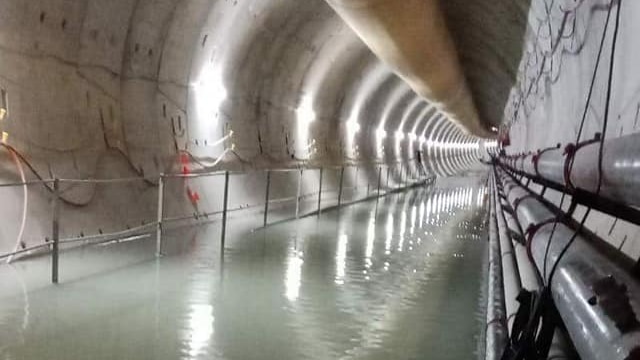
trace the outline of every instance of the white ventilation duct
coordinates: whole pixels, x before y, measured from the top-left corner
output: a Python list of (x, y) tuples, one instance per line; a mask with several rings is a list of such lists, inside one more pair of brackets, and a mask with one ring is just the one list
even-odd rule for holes
[(429, 101), (437, 104), (440, 110), (469, 133), (481, 137), (495, 137), (480, 120), (458, 59), (456, 49), (445, 22), (444, 17), (437, 0), (326, 0), (339, 15), (359, 36), (365, 43), (380, 59), (386, 63), (420, 95)]

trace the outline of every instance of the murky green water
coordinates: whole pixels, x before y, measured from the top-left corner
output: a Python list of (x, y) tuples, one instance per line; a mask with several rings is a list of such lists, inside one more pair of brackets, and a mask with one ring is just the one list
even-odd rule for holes
[(375, 202), (362, 203), (341, 210), (248, 233), (240, 219), (232, 223), (232, 238), (228, 239), (223, 264), (220, 260), (218, 226), (212, 225), (198, 229), (174, 231), (167, 247), (172, 254), (157, 261), (153, 258), (153, 240), (65, 253), (61, 259), (62, 285), (48, 286), (47, 259), (32, 260), (12, 267), (0, 267), (0, 359), (375, 359), (474, 359), (482, 324), (480, 298), (485, 240), (480, 225), (483, 213), (478, 206), (483, 190), (470, 180), (465, 186), (416, 190), (382, 199), (377, 207)]

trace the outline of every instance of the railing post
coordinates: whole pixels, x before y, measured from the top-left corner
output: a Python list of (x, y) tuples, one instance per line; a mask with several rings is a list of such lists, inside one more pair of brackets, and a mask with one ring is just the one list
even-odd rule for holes
[(401, 183), (403, 188), (406, 188), (407, 186), (407, 177), (408, 167), (406, 167), (404, 163), (402, 163), (401, 168)]
[(295, 218), (298, 219), (299, 217), (300, 203), (301, 191), (301, 187), (302, 179), (303, 169), (301, 169), (298, 174), (297, 190), (296, 201), (296, 205)]
[(344, 171), (345, 171), (344, 166), (341, 169), (340, 177), (340, 181), (338, 197), (338, 206), (341, 206), (342, 201), (343, 189)]
[(323, 177), (324, 169), (322, 168), (320, 168), (319, 185), (318, 202), (317, 211), (317, 215), (320, 216), (321, 210), (322, 191), (323, 189)]
[(53, 205), (52, 242), (52, 283), (56, 285), (59, 281), (59, 226), (60, 208), (59, 200), (60, 196), (59, 183), (59, 179), (55, 178), (53, 185)]
[(224, 199), (223, 197), (223, 216), (222, 220), (221, 239), (221, 257), (225, 256), (224, 255), (226, 232), (228, 205), (229, 175), (230, 177), (229, 171), (226, 171), (225, 174)]
[(387, 165), (386, 178), (386, 184), (387, 192), (389, 188), (390, 172), (390, 167), (391, 166)]
[(163, 201), (164, 195), (164, 174), (161, 173), (159, 177), (158, 188), (158, 196), (157, 213), (156, 236), (156, 257), (160, 257), (162, 254), (162, 234), (163, 230), (162, 227), (163, 215), (164, 199)]
[(267, 171), (266, 185), (265, 198), (264, 213), (263, 226), (267, 226), (268, 219), (269, 203), (270, 189), (271, 175), (271, 171)]
[(356, 165), (355, 179), (355, 183), (354, 190), (356, 193), (357, 195), (358, 183), (359, 167), (360, 166)]

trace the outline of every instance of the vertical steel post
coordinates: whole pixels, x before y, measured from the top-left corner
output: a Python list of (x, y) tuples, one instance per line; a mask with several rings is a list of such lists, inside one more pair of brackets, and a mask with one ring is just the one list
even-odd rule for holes
[(382, 168), (381, 165), (378, 169), (377, 189), (377, 197), (381, 196), (380, 195), (381, 187), (381, 176)]
[(302, 180), (303, 170), (301, 169), (298, 174), (297, 191), (296, 199), (296, 203), (295, 218), (298, 219), (299, 217), (300, 204), (301, 192), (301, 184)]
[(389, 189), (390, 173), (390, 167), (391, 166), (387, 165), (386, 178), (386, 184), (387, 192)]
[(159, 178), (158, 187), (158, 196), (157, 213), (156, 236), (156, 257), (160, 257), (162, 254), (162, 229), (164, 197), (164, 174), (160, 174)]
[(341, 206), (342, 201), (343, 189), (344, 171), (345, 171), (344, 166), (341, 168), (340, 179), (340, 183), (338, 197), (338, 206)]
[(58, 277), (59, 269), (59, 226), (60, 208), (59, 200), (60, 196), (59, 183), (59, 179), (54, 179), (53, 188), (54, 197), (53, 200), (53, 212), (52, 235), (52, 247), (52, 283), (57, 284), (59, 280), (59, 275)]
[(357, 192), (358, 186), (358, 179), (359, 171), (359, 167), (360, 166), (356, 165), (355, 182), (355, 184), (354, 191)]
[(322, 168), (320, 168), (319, 185), (318, 200), (317, 213), (319, 217), (320, 215), (321, 211), (322, 189), (323, 191), (323, 177), (324, 169)]
[(265, 196), (264, 213), (263, 226), (267, 227), (268, 219), (269, 203), (270, 189), (271, 175), (271, 171), (267, 171), (266, 186)]
[(226, 235), (227, 215), (228, 209), (228, 197), (229, 179), (230, 175), (228, 170), (225, 173), (225, 185), (224, 189), (223, 210), (222, 226), (221, 233), (221, 257), (224, 256), (225, 243)]

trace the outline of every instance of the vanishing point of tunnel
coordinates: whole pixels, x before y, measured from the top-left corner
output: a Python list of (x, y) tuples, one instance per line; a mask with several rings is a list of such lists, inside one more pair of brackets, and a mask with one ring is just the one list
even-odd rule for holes
[(0, 0), (0, 360), (166, 359), (265, 360), (418, 360), (640, 360), (640, 84), (639, 1), (627, 0)]

